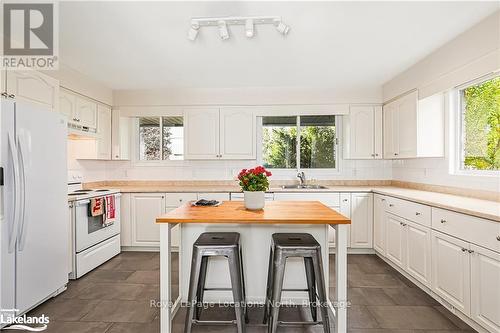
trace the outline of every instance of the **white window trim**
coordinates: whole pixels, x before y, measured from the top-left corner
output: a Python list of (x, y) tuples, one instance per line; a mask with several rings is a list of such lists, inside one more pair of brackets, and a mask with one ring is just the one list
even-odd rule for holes
[[(144, 116), (138, 116), (133, 118), (133, 128), (132, 132), (133, 138), (131, 148), (133, 152), (132, 157), (132, 165), (139, 167), (151, 167), (168, 166), (172, 167), (177, 166), (184, 166), (186, 161), (186, 160), (149, 160), (142, 160), (139, 158), (140, 152), (140, 147), (139, 140), (140, 142), (139, 133), (139, 118)], [(160, 129), (162, 124), (162, 118), (175, 116), (184, 117), (184, 115), (175, 115), (170, 114), (162, 116), (156, 115), (151, 117), (160, 117)], [(162, 152), (159, 154), (162, 155)], [(162, 141), (160, 138), (160, 142)]]
[[(297, 160), (296, 162), (297, 168), (269, 168), (269, 170), (276, 172), (283, 176), (296, 176), (298, 172), (305, 171), (311, 175), (334, 175), (332, 176), (340, 175), (342, 170), (342, 153), (341, 149), (342, 145), (341, 143), (342, 133), (342, 117), (338, 115), (335, 115), (336, 139), (335, 145), (336, 159), (336, 168), (300, 168), (300, 154), (299, 150), (300, 138), (300, 130), (297, 134)], [(257, 133), (256, 137), (257, 141), (257, 162), (259, 165), (263, 165), (262, 147), (262, 116), (258, 115), (257, 118)], [(300, 127), (300, 114), (287, 114), (279, 116), (297, 116), (297, 127)], [(309, 114), (301, 114), (305, 116)]]
[(450, 151), (453, 152), (453, 156), (450, 160), (450, 170), (453, 175), (470, 176), (498, 177), (500, 174), (500, 170), (470, 170), (462, 169), (462, 162), (464, 159), (463, 142), (464, 138), (463, 117), (460, 91), (466, 88), (489, 80), (499, 76), (500, 75), (500, 71), (488, 74), (467, 82), (454, 88), (450, 94), (449, 112), (450, 116)]

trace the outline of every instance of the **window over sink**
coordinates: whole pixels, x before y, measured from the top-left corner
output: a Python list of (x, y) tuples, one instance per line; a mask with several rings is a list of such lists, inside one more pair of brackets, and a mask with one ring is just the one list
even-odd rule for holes
[(301, 116), (268, 116), (262, 117), (262, 163), (266, 168), (285, 169), (336, 169), (338, 165), (336, 120), (336, 116), (330, 115)]

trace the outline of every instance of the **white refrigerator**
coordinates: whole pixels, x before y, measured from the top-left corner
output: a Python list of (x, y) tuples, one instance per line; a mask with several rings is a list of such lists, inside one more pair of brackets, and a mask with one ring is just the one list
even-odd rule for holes
[(67, 123), (65, 117), (44, 107), (23, 101), (2, 97), (0, 120), (0, 165), (4, 173), (4, 183), (0, 188), (1, 193), (0, 216), (0, 308), (4, 317), (11, 315), (13, 309), (18, 309), (16, 315), (23, 314), (45, 300), (63, 291), (68, 281), (67, 263), (69, 226), (67, 216), (67, 164), (66, 155)]

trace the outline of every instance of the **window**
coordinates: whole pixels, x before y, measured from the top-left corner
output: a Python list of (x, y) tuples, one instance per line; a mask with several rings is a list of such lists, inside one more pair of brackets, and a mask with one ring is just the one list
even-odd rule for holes
[(183, 117), (139, 117), (139, 160), (144, 161), (179, 160), (183, 159)]
[(459, 165), (462, 170), (489, 170), (491, 171), (500, 170), (500, 76), (499, 76), (459, 89), (460, 107), (461, 113), (460, 158)]
[(299, 165), (299, 169), (322, 168), (333, 169), (337, 167), (335, 116), (328, 116), (321, 115), (317, 116), (291, 116), (293, 117), (282, 116), (262, 117), (262, 129), (262, 153), (263, 165), (268, 168), (297, 169)]

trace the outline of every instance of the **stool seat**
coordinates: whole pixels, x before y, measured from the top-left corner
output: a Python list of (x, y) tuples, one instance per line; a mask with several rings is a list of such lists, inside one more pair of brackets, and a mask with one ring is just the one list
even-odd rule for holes
[(312, 235), (305, 233), (276, 233), (272, 235), (272, 240), (275, 247), (284, 249), (288, 248), (292, 249), (301, 248), (308, 248), (315, 249), (320, 247), (320, 245)]
[(193, 246), (200, 247), (220, 248), (233, 247), (238, 247), (239, 245), (240, 234), (235, 232), (207, 232), (201, 234), (195, 242)]

